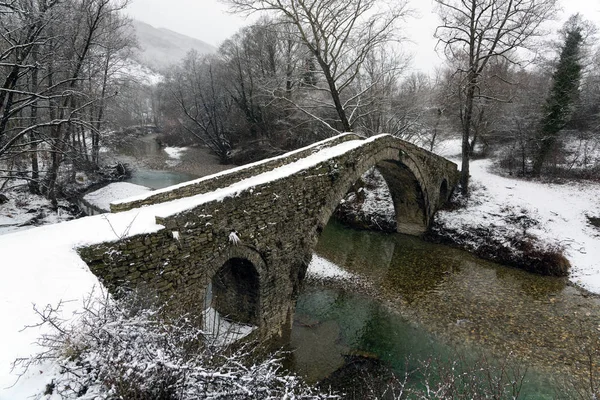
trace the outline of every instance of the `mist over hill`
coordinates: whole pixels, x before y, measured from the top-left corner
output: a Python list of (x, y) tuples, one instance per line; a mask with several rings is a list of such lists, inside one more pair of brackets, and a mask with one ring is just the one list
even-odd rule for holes
[(148, 24), (138, 20), (133, 20), (133, 24), (138, 41), (140, 49), (136, 50), (133, 58), (140, 63), (159, 71), (163, 70), (169, 66), (180, 61), (186, 54), (189, 50), (194, 49), (202, 54), (208, 54), (216, 52), (216, 48), (208, 43), (173, 31), (165, 28), (156, 28)]

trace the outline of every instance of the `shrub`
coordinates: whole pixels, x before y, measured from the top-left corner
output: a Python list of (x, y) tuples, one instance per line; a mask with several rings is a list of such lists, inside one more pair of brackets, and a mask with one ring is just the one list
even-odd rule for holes
[(160, 308), (147, 301), (150, 297), (130, 292), (116, 300), (109, 296), (90, 296), (76, 322), (69, 324), (57, 319), (54, 310), (39, 311), (44, 323), (53, 326), (52, 331), (41, 338), (39, 343), (48, 350), (25, 363), (30, 365), (51, 359), (60, 366), (61, 372), (46, 389), (66, 399), (176, 400), (213, 398), (226, 399), (316, 399), (337, 398), (337, 396), (321, 394), (297, 377), (284, 371), (278, 354), (273, 354), (265, 359), (258, 359), (257, 353), (243, 346), (233, 349), (210, 346), (195, 320), (186, 315), (166, 322), (160, 315)]
[(493, 226), (487, 227), (469, 227), (469, 229), (452, 229), (435, 222), (425, 236), (428, 241), (456, 246), (472, 253), (481, 258), (542, 275), (561, 277), (569, 276), (570, 263), (563, 254), (564, 249), (557, 245), (546, 244), (539, 241), (536, 237), (525, 232), (517, 232), (511, 231), (504, 236), (499, 234)]
[(352, 361), (326, 379), (326, 383), (338, 389), (342, 388), (348, 392), (346, 398), (350, 400), (376, 400), (380, 399), (401, 400), (405, 399), (470, 400), (490, 399), (505, 400), (514, 400), (522, 397), (522, 388), (527, 371), (510, 355), (500, 362), (491, 362), (484, 354), (467, 356), (458, 352), (450, 359), (434, 357), (418, 362), (416, 367), (410, 367), (407, 359), (404, 374), (396, 375), (380, 361), (359, 356), (352, 357)]

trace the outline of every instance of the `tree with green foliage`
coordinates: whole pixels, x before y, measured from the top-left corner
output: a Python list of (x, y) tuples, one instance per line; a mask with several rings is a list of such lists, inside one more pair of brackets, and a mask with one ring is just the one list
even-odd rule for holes
[(583, 25), (578, 14), (571, 17), (567, 22), (565, 28), (565, 37), (556, 69), (553, 75), (553, 81), (551, 90), (544, 106), (544, 112), (537, 138), (539, 148), (534, 160), (532, 174), (535, 176), (539, 176), (546, 159), (555, 147), (558, 135), (569, 121), (573, 113), (574, 104), (578, 94), (582, 68), (581, 61), (581, 49), (583, 42)]

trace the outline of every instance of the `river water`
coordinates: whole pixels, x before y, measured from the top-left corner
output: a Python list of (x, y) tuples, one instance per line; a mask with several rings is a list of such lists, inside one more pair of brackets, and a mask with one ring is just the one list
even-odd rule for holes
[[(351, 272), (362, 276), (367, 285), (325, 285), (313, 283), (306, 286), (298, 301), (292, 336), (293, 368), (312, 382), (324, 379), (346, 363), (349, 355), (364, 355), (381, 360), (399, 374), (415, 370), (423, 361), (433, 357), (448, 359), (455, 357), (473, 358), (483, 353), (500, 363), (510, 354), (514, 356), (515, 364), (527, 369), (523, 398), (536, 399), (556, 398), (558, 388), (576, 397), (571, 387), (584, 385), (589, 373), (588, 350), (597, 351), (600, 332), (600, 303), (597, 298), (568, 285), (564, 279), (539, 276), (481, 260), (465, 252), (445, 246), (427, 243), (415, 237), (349, 229), (332, 220), (322, 234), (316, 253)], [(594, 374), (600, 372), (599, 365), (594, 364)]]
[[(398, 374), (415, 370), (430, 357), (450, 359), (458, 356), (475, 357), (484, 352), (496, 360), (502, 360), (511, 353), (519, 364), (528, 368), (524, 399), (548, 399), (556, 397), (555, 389), (584, 382), (589, 375), (588, 355), (600, 348), (600, 300), (568, 285), (565, 279), (538, 276), (481, 260), (465, 252), (445, 246), (428, 243), (414, 237), (397, 234), (353, 230), (331, 220), (320, 238), (316, 253), (362, 278), (359, 286), (307, 282), (298, 300), (290, 347), (294, 350), (290, 362), (291, 368), (311, 382), (321, 381), (348, 363), (349, 356), (360, 355), (379, 360)], [(135, 165), (136, 171), (129, 181), (155, 189), (223, 170), (231, 166), (219, 165), (206, 149), (194, 148), (184, 153), (181, 160), (171, 160), (150, 135), (121, 148), (117, 160)], [(593, 373), (600, 374), (599, 364), (592, 364)]]
[(158, 143), (156, 134), (152, 134), (137, 138), (119, 142), (118, 149), (112, 149), (109, 154), (105, 155), (105, 162), (117, 161), (129, 164), (133, 170), (132, 177), (126, 181), (133, 183), (157, 189), (219, 172), (232, 167), (232, 165), (224, 165), (219, 163), (217, 157), (211, 153), (209, 149), (202, 147), (189, 147), (182, 151), (179, 159), (172, 159)]

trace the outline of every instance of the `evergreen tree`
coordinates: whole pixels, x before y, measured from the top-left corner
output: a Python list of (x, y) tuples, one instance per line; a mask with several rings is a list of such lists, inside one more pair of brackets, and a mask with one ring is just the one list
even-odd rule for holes
[(569, 121), (573, 112), (573, 106), (577, 97), (582, 68), (580, 60), (581, 46), (583, 41), (582, 28), (579, 16), (575, 14), (567, 23), (565, 39), (556, 70), (553, 75), (553, 81), (551, 90), (544, 106), (544, 111), (538, 134), (538, 150), (533, 166), (533, 176), (539, 176), (543, 165), (554, 147), (559, 133)]

